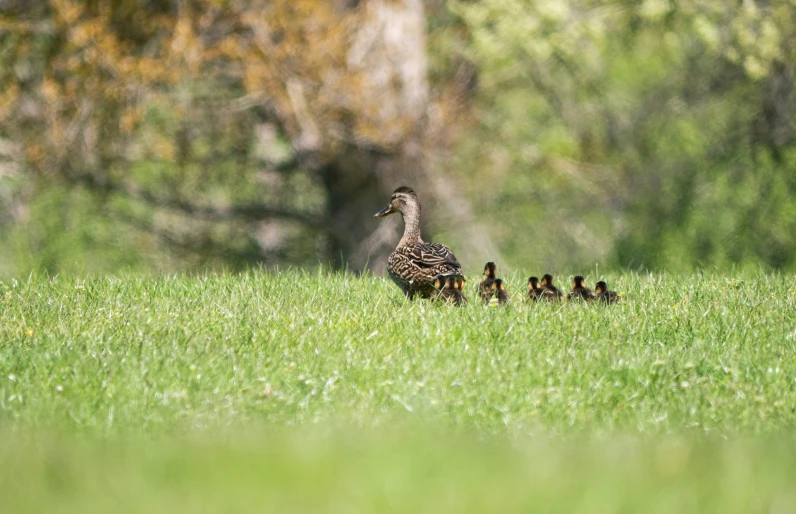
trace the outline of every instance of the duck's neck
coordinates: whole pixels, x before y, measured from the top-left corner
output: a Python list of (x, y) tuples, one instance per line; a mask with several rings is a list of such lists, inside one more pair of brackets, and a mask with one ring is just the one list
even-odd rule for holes
[(404, 234), (398, 245), (400, 246), (422, 242), (420, 232), (420, 206), (417, 204), (407, 204), (404, 208), (402, 215), (405, 226)]

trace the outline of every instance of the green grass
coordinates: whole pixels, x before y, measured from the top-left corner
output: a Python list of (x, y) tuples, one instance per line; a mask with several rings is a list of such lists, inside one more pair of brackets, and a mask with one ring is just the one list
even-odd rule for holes
[[(0, 496), (13, 498), (14, 512), (115, 510), (108, 505), (121, 501), (127, 512), (171, 511), (176, 504), (188, 511), (246, 511), (254, 504), (278, 512), (328, 510), (334, 512), (465, 512), (526, 511), (534, 505), (564, 512), (639, 512), (645, 504), (669, 512), (764, 512), (796, 509), (796, 497), (781, 488), (796, 477), (796, 442), (788, 435), (796, 426), (796, 279), (773, 274), (667, 276), (626, 274), (606, 277), (610, 285), (626, 294), (617, 306), (531, 305), (518, 302), (526, 274), (508, 278), (517, 297), (507, 308), (487, 308), (474, 302), (462, 309), (422, 302), (406, 303), (394, 285), (380, 278), (292, 271), (224, 276), (158, 278), (36, 278), (0, 282), (0, 429), (0, 461)], [(474, 301), (475, 276), (467, 291)]]
[(332, 436), (303, 432), (299, 435), (273, 434), (246, 437), (179, 440), (85, 442), (78, 439), (51, 438), (0, 440), (2, 511), (18, 514), (46, 512), (73, 513), (275, 512), (280, 513), (330, 512), (335, 513), (460, 513), (543, 512), (634, 513), (649, 512), (742, 514), (792, 512), (796, 509), (796, 458), (796, 441), (700, 441), (665, 438), (654, 442), (622, 437), (606, 441), (539, 440), (513, 445), (431, 435), (406, 437), (391, 432), (375, 438), (355, 431)]

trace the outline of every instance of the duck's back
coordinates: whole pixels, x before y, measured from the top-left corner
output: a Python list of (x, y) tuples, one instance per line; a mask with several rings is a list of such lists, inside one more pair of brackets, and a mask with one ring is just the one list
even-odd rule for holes
[(479, 294), (483, 302), (488, 302), (493, 297), (494, 293), (492, 286), (494, 283), (495, 279), (490, 277), (486, 277), (479, 285)]
[(590, 300), (594, 298), (594, 294), (590, 289), (583, 287), (579, 287), (573, 289), (568, 295), (568, 300), (576, 300), (581, 299), (586, 301)]
[(547, 301), (551, 303), (561, 301), (563, 296), (561, 292), (554, 286), (546, 286), (542, 291), (542, 297)]
[(437, 243), (416, 242), (408, 245), (398, 246), (388, 259), (387, 268), (388, 275), (399, 286), (403, 292), (409, 296), (417, 294), (424, 298), (432, 297), (436, 290), (433, 285), (434, 279), (439, 275), (447, 276), (463, 274), (460, 264), (452, 252), (447, 246)]
[(614, 291), (605, 291), (597, 296), (596, 294), (596, 299), (603, 302), (610, 304), (616, 303), (619, 299), (618, 293)]
[(528, 293), (528, 297), (530, 301), (538, 301), (547, 300), (544, 295), (545, 293), (545, 289), (539, 287), (530, 289)]
[(445, 288), (438, 293), (438, 297), (443, 300), (454, 305), (459, 306), (463, 305), (467, 303), (467, 299), (462, 292), (458, 290)]

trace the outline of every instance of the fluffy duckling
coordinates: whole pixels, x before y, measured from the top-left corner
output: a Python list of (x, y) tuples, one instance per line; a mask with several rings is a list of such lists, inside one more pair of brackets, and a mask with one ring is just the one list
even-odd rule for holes
[(438, 289), (437, 298), (458, 306), (465, 304), (467, 300), (462, 291), (464, 279), (460, 282), (456, 275), (452, 275), (446, 276), (442, 275), (438, 275), (434, 282), (434, 287)]
[(496, 301), (498, 305), (505, 305), (509, 300), (508, 294), (507, 294), (503, 280), (497, 277), (493, 282), (491, 287), (493, 294), (493, 298), (490, 302), (494, 302)]
[(448, 292), (447, 281), (448, 276), (439, 274), (434, 280), (433, 285), (436, 290), (437, 290), (436, 294), (431, 299), (438, 300), (444, 300), (451, 295), (449, 290)]
[(572, 291), (568, 294), (567, 299), (571, 301), (574, 300), (580, 300), (589, 301), (594, 299), (594, 294), (585, 284), (585, 278), (579, 275), (573, 278), (573, 287)]
[(540, 286), (538, 277), (532, 276), (528, 280), (528, 296), (530, 301), (539, 301), (543, 299), (544, 293), (544, 288)]
[(487, 262), (484, 268), (483, 274), (487, 277), (479, 284), (479, 294), (482, 300), (486, 303), (488, 303), (494, 294), (494, 290), (492, 286), (496, 278), (496, 267), (494, 262)]
[(455, 276), (454, 284), (454, 288), (455, 287), (458, 293), (457, 298), (458, 298), (457, 305), (462, 305), (467, 303), (467, 299), (464, 293), (464, 289), (466, 281), (466, 279), (463, 275)]
[(596, 300), (604, 302), (607, 304), (612, 304), (618, 302), (619, 298), (619, 294), (617, 292), (608, 290), (607, 285), (605, 281), (598, 281), (595, 286), (594, 295)]
[(542, 290), (542, 298), (551, 303), (562, 300), (562, 294), (556, 287), (553, 282), (553, 278), (551, 274), (545, 274), (542, 278), (540, 285)]

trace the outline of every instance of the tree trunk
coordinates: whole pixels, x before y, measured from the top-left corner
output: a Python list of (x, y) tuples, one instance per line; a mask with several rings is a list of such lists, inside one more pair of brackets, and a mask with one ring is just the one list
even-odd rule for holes
[(347, 139), (333, 159), (321, 167), (322, 178), (327, 196), (327, 217), (333, 233), (328, 247), (330, 260), (335, 266), (361, 270), (368, 266), (378, 272), (383, 270), (400, 228), (399, 220), (393, 219), (380, 223), (371, 216), (387, 203), (393, 190), (402, 184), (418, 188), (427, 181), (423, 144), (426, 128), (425, 118), (429, 105), (429, 91), (426, 73), (425, 8), (421, 0), (372, 0), (359, 6), (364, 12), (364, 21), (352, 40), (347, 57), (349, 73), (360, 78), (362, 85), (348, 104), (356, 110), (349, 115), (344, 130)]

